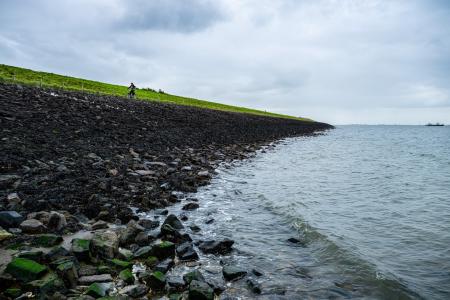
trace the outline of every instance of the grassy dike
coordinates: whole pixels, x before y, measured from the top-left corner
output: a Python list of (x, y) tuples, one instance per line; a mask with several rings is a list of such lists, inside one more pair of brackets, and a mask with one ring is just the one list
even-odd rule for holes
[[(17, 67), (0, 64), (0, 81), (13, 82), (30, 85), (54, 88), (62, 88), (62, 89), (104, 94), (118, 96), (124, 96), (128, 94), (127, 86), (117, 85), (73, 77), (50, 73), (36, 71)], [(242, 107), (234, 106), (190, 98), (173, 95), (148, 89), (137, 89), (136, 94), (137, 98), (142, 100), (174, 103), (174, 104), (197, 107), (216, 110), (249, 114), (307, 121), (312, 121), (312, 119), (296, 117), (268, 112)]]

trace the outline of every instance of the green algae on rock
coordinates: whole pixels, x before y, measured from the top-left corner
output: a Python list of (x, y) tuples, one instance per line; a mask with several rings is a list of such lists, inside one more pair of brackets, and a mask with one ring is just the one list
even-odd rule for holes
[(17, 279), (24, 282), (28, 282), (39, 278), (48, 271), (46, 267), (32, 260), (23, 258), (14, 258), (7, 266), (5, 272), (10, 274)]

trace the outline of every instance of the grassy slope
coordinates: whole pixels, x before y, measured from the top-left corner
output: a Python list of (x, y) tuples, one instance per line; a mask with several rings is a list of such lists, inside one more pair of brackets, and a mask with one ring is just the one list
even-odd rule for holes
[[(69, 90), (74, 90), (113, 95), (120, 96), (126, 96), (128, 91), (126, 86), (122, 86), (83, 79), (66, 76), (50, 73), (34, 71), (27, 69), (0, 64), (0, 80), (7, 81), (12, 81), (15, 77), (15, 82), (24, 84), (39, 85), (42, 78), (42, 86), (47, 87), (61, 88)], [(228, 105), (212, 102), (190, 98), (161, 93), (155, 91), (139, 89), (136, 93), (137, 98), (143, 100), (167, 102), (183, 105), (193, 106), (217, 110), (245, 113), (268, 116), (313, 121), (306, 118), (301, 118), (278, 114), (247, 108)]]

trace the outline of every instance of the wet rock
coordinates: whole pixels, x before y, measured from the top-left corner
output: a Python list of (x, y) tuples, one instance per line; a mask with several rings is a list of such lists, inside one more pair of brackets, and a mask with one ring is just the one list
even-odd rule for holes
[(186, 261), (197, 260), (200, 258), (194, 249), (192, 244), (188, 242), (185, 242), (177, 247), (176, 249), (176, 253), (178, 257), (181, 261)]
[(53, 234), (43, 234), (38, 236), (37, 236), (32, 240), (32, 244), (36, 246), (46, 247), (50, 247), (55, 246), (59, 244), (63, 241), (63, 238), (61, 236)]
[(174, 266), (174, 262), (172, 259), (168, 258), (160, 262), (154, 267), (154, 271), (158, 271), (165, 274), (166, 273)]
[(60, 231), (66, 227), (67, 226), (67, 222), (65, 217), (63, 214), (53, 211), (50, 214), (48, 223), (47, 227), (52, 230)]
[(96, 232), (93, 236), (91, 241), (90, 248), (91, 252), (94, 256), (109, 259), (115, 258), (114, 257), (118, 251), (119, 243), (119, 239), (116, 233), (112, 231), (107, 231), (103, 232)]
[(147, 284), (153, 289), (159, 290), (164, 288), (166, 282), (166, 278), (164, 274), (162, 272), (158, 271), (156, 271), (151, 274), (147, 281)]
[(199, 226), (195, 225), (191, 225), (190, 228), (193, 232), (197, 232), (201, 231), (201, 228)]
[(261, 271), (256, 269), (252, 269), (252, 272), (255, 276), (260, 277), (264, 275)]
[(233, 280), (239, 279), (245, 276), (247, 273), (246, 271), (238, 267), (234, 266), (224, 266), (222, 271), (225, 279), (230, 281)]
[(70, 261), (67, 261), (57, 266), (56, 271), (58, 275), (64, 282), (66, 286), (71, 288), (75, 288), (77, 284), (78, 274), (74, 262)]
[(153, 256), (149, 256), (144, 262), (148, 267), (153, 268), (158, 262), (158, 261), (157, 257)]
[(235, 242), (229, 239), (225, 239), (221, 241), (213, 241), (215, 240), (205, 241), (201, 242), (198, 247), (204, 253), (209, 254), (207, 253), (216, 254), (226, 254), (231, 252), (232, 250), (232, 246)]
[(189, 203), (183, 206), (182, 209), (185, 210), (194, 210), (199, 208), (199, 204), (194, 202), (190, 202), (192, 203)]
[(21, 179), (21, 177), (16, 175), (0, 175), (0, 189), (6, 189), (10, 187), (10, 186), (14, 184), (14, 182), (20, 179)]
[(216, 220), (213, 218), (207, 218), (209, 219), (205, 220), (205, 224), (211, 224)]
[(30, 219), (23, 221), (20, 225), (21, 230), (25, 233), (35, 234), (38, 233), (43, 233), (47, 229), (42, 222), (39, 221), (34, 219)]
[(88, 276), (96, 275), (97, 273), (97, 269), (96, 267), (91, 265), (81, 264), (79, 270), (78, 268), (78, 273), (79, 277)]
[(183, 279), (184, 281), (187, 285), (191, 283), (194, 280), (198, 281), (205, 282), (205, 279), (201, 272), (199, 270), (195, 270), (190, 272), (189, 272), (183, 275)]
[(167, 224), (174, 228), (175, 229), (179, 230), (184, 228), (184, 227), (181, 222), (175, 215), (171, 214), (169, 215), (168, 215), (163, 224), (163, 225)]
[(70, 255), (69, 251), (68, 251), (63, 247), (59, 246), (55, 246), (57, 247), (54, 247), (48, 252), (44, 255), (44, 260), (47, 261), (53, 262), (58, 260), (64, 257), (69, 257)]
[(141, 232), (137, 234), (134, 240), (134, 242), (140, 246), (143, 246), (148, 244), (150, 240), (148, 234), (144, 232)]
[(120, 292), (118, 293), (124, 294), (132, 298), (137, 298), (143, 296), (147, 293), (148, 289), (145, 285), (141, 284), (137, 284), (139, 285), (133, 285), (127, 286), (118, 291)]
[(99, 275), (83, 276), (78, 278), (78, 283), (82, 285), (88, 285), (93, 283), (110, 282), (112, 281), (112, 278), (110, 274), (101, 274)]
[(86, 291), (85, 294), (91, 296), (95, 298), (105, 297), (107, 294), (107, 293), (111, 288), (112, 287), (110, 283), (99, 283), (95, 282), (90, 285)]
[(82, 239), (73, 239), (71, 243), (71, 251), (79, 261), (86, 261), (90, 260), (90, 245), (91, 241), (90, 240)]
[(126, 270), (122, 270), (119, 274), (119, 278), (123, 280), (124, 282), (128, 284), (132, 284), (134, 281), (134, 277), (132, 273), (129, 269), (124, 269)]
[(250, 278), (246, 282), (248, 287), (253, 293), (257, 294), (261, 294), (261, 288), (259, 284), (259, 283), (254, 280)]
[(96, 222), (92, 225), (92, 230), (96, 230), (109, 228), (108, 227), (108, 223), (102, 220), (100, 220)]
[(18, 227), (20, 224), (24, 219), (24, 217), (15, 211), (0, 211), (0, 226), (7, 229), (13, 227)]
[(153, 248), (150, 246), (146, 246), (139, 248), (134, 254), (134, 258), (143, 258), (147, 257), (153, 253)]
[(154, 229), (158, 227), (159, 227), (160, 223), (159, 221), (155, 220), (144, 219), (140, 219), (138, 222), (138, 224), (146, 229)]
[(167, 279), (167, 290), (168, 292), (181, 291), (185, 289), (187, 285), (182, 278), (173, 276), (172, 276), (168, 278)]
[(38, 279), (48, 271), (47, 267), (44, 266), (32, 260), (27, 259), (23, 258), (15, 258), (6, 266), (5, 272), (11, 275), (18, 280), (23, 282), (27, 282), (32, 281)]
[(173, 258), (175, 255), (175, 244), (171, 242), (167, 241), (162, 241), (162, 242), (153, 246), (153, 255), (160, 259), (160, 260), (168, 258)]
[(213, 290), (207, 283), (195, 280), (194, 280), (190, 283), (189, 288), (189, 300), (213, 300), (214, 298), (214, 294)]
[(287, 241), (293, 244), (296, 244), (300, 246), (305, 246), (304, 240), (303, 242), (302, 240), (295, 238), (289, 238)]
[(188, 216), (187, 215), (183, 213), (183, 214), (180, 215), (180, 220), (183, 221), (187, 221), (188, 220)]

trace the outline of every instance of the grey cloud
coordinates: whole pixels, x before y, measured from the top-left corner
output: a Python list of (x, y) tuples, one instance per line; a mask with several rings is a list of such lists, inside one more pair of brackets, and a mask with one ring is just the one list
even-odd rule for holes
[(161, 30), (187, 33), (202, 30), (225, 18), (224, 12), (219, 1), (205, 0), (193, 0), (189, 1), (179, 0), (153, 0), (151, 1), (140, 0), (136, 1), (124, 2), (124, 13), (116, 25), (118, 29), (139, 30)]

